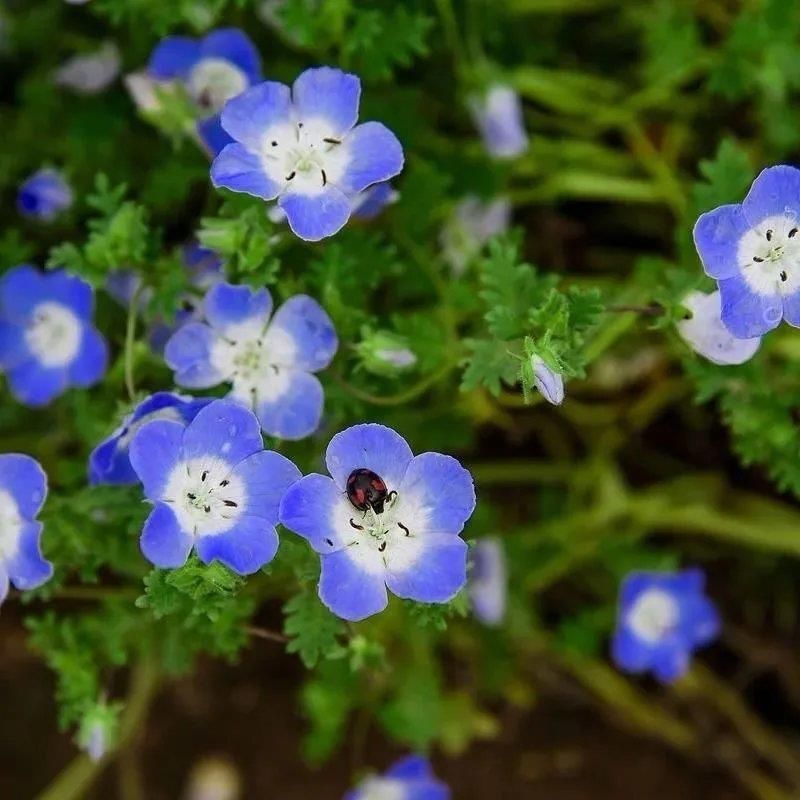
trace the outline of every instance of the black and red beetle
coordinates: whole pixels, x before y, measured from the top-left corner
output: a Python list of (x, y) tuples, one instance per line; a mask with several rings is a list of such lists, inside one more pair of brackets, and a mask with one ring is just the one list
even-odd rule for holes
[(364, 468), (359, 468), (350, 473), (346, 483), (347, 497), (355, 508), (363, 512), (371, 508), (378, 514), (383, 513), (385, 502), (396, 492), (388, 492), (386, 484), (380, 476), (371, 470)]

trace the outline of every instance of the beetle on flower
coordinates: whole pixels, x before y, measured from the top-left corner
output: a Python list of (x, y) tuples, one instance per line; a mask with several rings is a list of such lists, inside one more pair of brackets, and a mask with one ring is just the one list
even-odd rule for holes
[(317, 474), (307, 475), (291, 487), (281, 502), (280, 519), (283, 525), (306, 539), (321, 558), (320, 598), (329, 609), (344, 619), (358, 621), (383, 610), (388, 602), (387, 588), (400, 597), (430, 603), (448, 603), (466, 583), (467, 546), (460, 534), (475, 507), (475, 493), (471, 475), (453, 457), (431, 452), (414, 456), (407, 442), (394, 430), (378, 424), (358, 424), (332, 437), (325, 456), (330, 477)]
[(40, 547), (42, 525), (36, 518), (44, 502), (47, 492), (47, 478), (39, 463), (29, 456), (21, 454), (1, 454), (0, 459), (0, 603), (7, 596), (9, 581), (19, 590), (28, 590), (36, 588), (49, 580), (53, 572), (52, 564), (43, 558)]
[(402, 147), (394, 134), (378, 122), (357, 123), (361, 84), (356, 76), (334, 68), (322, 67), (307, 70), (298, 77), (291, 88), (277, 82), (265, 82), (253, 87), (227, 103), (221, 115), (222, 128), (236, 141), (224, 148), (212, 164), (211, 179), (215, 186), (249, 194), (269, 201), (277, 198), (293, 232), (302, 239), (316, 241), (334, 234), (344, 226), (354, 210), (354, 197), (370, 186), (389, 180), (400, 173), (404, 161)]
[(677, 573), (633, 572), (626, 577), (621, 587), (617, 626), (612, 643), (612, 658), (621, 669), (636, 673), (650, 671), (662, 682), (672, 682), (684, 674), (688, 668), (691, 653), (696, 649), (713, 641), (719, 633), (720, 621), (714, 605), (704, 594), (705, 577), (700, 569), (687, 569)]
[(55, 169), (43, 168), (27, 178), (19, 188), (17, 199), (17, 206), (20, 213), (24, 216), (46, 222), (51, 222), (62, 213), (68, 210), (73, 204), (73, 191), (62, 174)]
[(701, 215), (694, 228), (694, 242), (706, 273), (718, 282), (721, 299), (721, 319), (731, 333), (738, 338), (753, 338), (764, 334), (778, 326), (783, 318), (792, 326), (800, 326), (800, 170), (790, 166), (781, 165), (764, 169), (753, 183), (743, 203), (725, 205)]
[(248, 287), (219, 283), (206, 294), (203, 307), (206, 322), (192, 322), (179, 329), (166, 344), (165, 357), (179, 385), (191, 388), (209, 388), (225, 382), (232, 382), (231, 398), (253, 409), (267, 434), (286, 439), (301, 439), (311, 434), (318, 428), (322, 415), (324, 396), (322, 386), (314, 374), (328, 366), (337, 350), (338, 341), (330, 318), (316, 301), (306, 295), (297, 295), (287, 300), (271, 318), (272, 298), (267, 289), (253, 290)]
[(254, 573), (274, 557), (278, 547), (277, 523), (279, 502), (286, 489), (300, 477), (298, 468), (281, 454), (264, 450), (258, 421), (249, 410), (227, 400), (216, 400), (202, 409), (188, 425), (166, 419), (151, 420), (137, 432), (130, 446), (130, 461), (143, 485), (145, 495), (156, 506), (145, 523), (140, 542), (142, 553), (155, 565), (164, 569), (184, 565), (193, 547), (204, 564), (216, 560), (241, 575)]
[(11, 393), (22, 403), (32, 406), (46, 405), (70, 386), (87, 387), (97, 382), (106, 370), (108, 355), (106, 342), (92, 325), (93, 293), (88, 283), (63, 271), (44, 273), (29, 265), (20, 265), (8, 271), (0, 280), (0, 366), (6, 373)]
[(450, 800), (451, 794), (449, 788), (435, 777), (428, 759), (421, 756), (411, 755), (399, 760), (381, 776), (368, 778), (356, 789), (346, 794), (344, 800)]

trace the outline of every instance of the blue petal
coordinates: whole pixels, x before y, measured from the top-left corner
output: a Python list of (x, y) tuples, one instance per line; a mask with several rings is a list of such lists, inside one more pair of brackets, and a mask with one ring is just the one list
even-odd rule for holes
[(721, 298), (721, 319), (730, 333), (739, 338), (751, 338), (765, 334), (779, 325), (784, 311), (780, 295), (761, 295), (754, 293), (742, 276), (738, 275), (718, 282)]
[(353, 216), (365, 221), (373, 219), (381, 213), (387, 205), (392, 204), (398, 195), (389, 182), (386, 182), (374, 185), (363, 192), (353, 200)]
[(161, 499), (171, 473), (180, 459), (181, 445), (185, 428), (181, 423), (170, 420), (154, 420), (143, 425), (135, 435), (130, 445), (129, 452), (130, 462), (143, 485), (145, 495), (153, 502)]
[(272, 297), (267, 289), (254, 290), (247, 286), (239, 286), (221, 282), (212, 287), (204, 297), (204, 314), (209, 324), (226, 336), (230, 333), (231, 329), (246, 323), (255, 327), (265, 328), (272, 309)]
[(252, 153), (239, 143), (228, 144), (212, 163), (210, 176), (213, 185), (217, 188), (223, 187), (234, 191), (248, 194), (266, 200), (276, 199), (282, 187), (265, 174), (261, 160), (256, 154)]
[[(161, 568), (176, 568), (185, 564), (193, 545), (193, 536), (187, 531), (181, 529), (176, 517), (167, 504), (158, 503), (146, 521), (140, 539), (140, 547), (143, 554), (154, 565)], [(158, 423), (149, 423), (153, 425)]]
[(0, 369), (9, 370), (33, 358), (25, 339), (25, 328), (21, 325), (0, 321)]
[[(800, 290), (791, 295), (782, 297), (783, 311), (783, 317), (788, 324), (794, 327), (800, 327)], [(0, 364), (2, 364), (2, 350), (0, 347)], [(0, 341), (2, 341), (2, 335), (0, 332)]]
[(754, 227), (767, 217), (786, 214), (800, 218), (800, 170), (785, 164), (764, 169), (756, 178), (742, 204), (744, 215)]
[(319, 596), (325, 606), (338, 616), (349, 621), (359, 621), (382, 611), (388, 605), (388, 595), (382, 574), (366, 571), (356, 562), (351, 559), (349, 548), (321, 556), (321, 571), (319, 587)]
[(219, 113), (198, 121), (196, 125), (197, 133), (202, 143), (212, 158), (217, 157), (226, 146), (233, 143), (233, 139), (222, 127)]
[(284, 369), (283, 376), (287, 381), (283, 393), (278, 396), (272, 396), (268, 399), (263, 399), (263, 395), (257, 393), (255, 410), (263, 430), (269, 435), (288, 440), (298, 440), (313, 434), (319, 427), (322, 416), (324, 401), (323, 389), (318, 379), (312, 374), (298, 370)]
[(433, 775), (430, 763), (428, 759), (419, 755), (409, 755), (395, 762), (385, 773), (385, 777), (404, 779), (413, 779), (417, 780), (422, 779), (431, 778)]
[(43, 273), (31, 265), (24, 264), (13, 268), (4, 273), (0, 281), (0, 313), (4, 319), (14, 322), (25, 323), (33, 308), (41, 302), (45, 289)]
[(9, 586), (9, 578), (4, 564), (0, 561), (0, 606), (7, 597)]
[(221, 458), (234, 466), (251, 455), (264, 449), (259, 423), (252, 412), (237, 403), (224, 400), (216, 400), (201, 410), (184, 431), (182, 446), (183, 457), (187, 459), (204, 458)]
[(38, 462), (28, 455), (12, 453), (0, 454), (0, 487), (13, 496), (18, 507), (20, 515), (27, 520), (33, 520), (40, 510), (42, 506), (47, 493), (47, 476)]
[(438, 781), (426, 781), (423, 783), (415, 783), (408, 786), (405, 800), (451, 800), (451, 794), (448, 787)]
[(458, 534), (474, 511), (476, 501), (474, 484), (470, 473), (453, 457), (437, 453), (424, 453), (413, 458), (408, 467), (399, 490), (399, 510), (407, 506), (413, 508), (425, 521), (425, 530), (429, 532)]
[(340, 137), (354, 126), (358, 118), (360, 91), (360, 81), (357, 76), (329, 67), (307, 69), (295, 81), (292, 88), (292, 97), (300, 121), (321, 118), (330, 125), (329, 136)]
[(611, 657), (618, 667), (626, 671), (636, 673), (644, 671), (650, 667), (653, 656), (653, 647), (637, 638), (626, 626), (620, 626), (614, 634), (611, 646)]
[(279, 541), (276, 529), (263, 518), (243, 515), (233, 528), (220, 534), (203, 536), (197, 538), (195, 547), (198, 555), (205, 564), (217, 560), (238, 574), (243, 575), (253, 574), (273, 559), (278, 549)]
[(245, 511), (248, 516), (258, 517), (274, 525), (278, 522), (280, 502), (289, 488), (301, 478), (301, 472), (289, 459), (273, 451), (260, 451), (243, 460), (233, 469), (233, 475), (243, 480), (246, 488), (247, 501)]
[(75, 358), (69, 367), (69, 377), (72, 384), (79, 387), (88, 387), (98, 382), (105, 373), (108, 363), (108, 347), (106, 341), (94, 328), (87, 325), (84, 329), (80, 348)]
[(276, 124), (289, 122), (291, 118), (291, 96), (289, 88), (283, 84), (267, 81), (252, 87), (227, 102), (221, 113), (221, 123), (223, 128), (239, 143), (256, 152), (260, 152), (266, 130)]
[(353, 194), (361, 191), (373, 184), (385, 181), (399, 174), (402, 170), (404, 162), (403, 150), (396, 136), (382, 124), (377, 122), (367, 122), (357, 127), (347, 136), (346, 141), (350, 156), (350, 161), (342, 178), (338, 185), (346, 194)]
[(90, 284), (85, 281), (62, 270), (45, 273), (42, 277), (43, 287), (43, 293), (45, 297), (50, 298), (66, 306), (80, 318), (84, 320), (90, 320), (93, 314), (94, 300), (94, 293)]
[(210, 388), (228, 379), (230, 375), (211, 363), (211, 350), (218, 337), (216, 333), (207, 325), (202, 323), (188, 323), (174, 333), (167, 342), (164, 351), (164, 358), (169, 367), (175, 371), (175, 381), (180, 385), (192, 388)]
[(713, 603), (707, 598), (703, 596), (697, 596), (683, 601), (680, 608), (681, 622), (681, 628), (686, 631), (688, 641), (694, 646), (702, 646), (710, 643), (718, 637), (721, 627), (721, 622), (719, 614)]
[(201, 55), (200, 43), (191, 38), (183, 36), (168, 36), (161, 41), (152, 53), (148, 66), (148, 73), (157, 80), (185, 79)]
[(507, 603), (508, 582), (505, 555), (500, 539), (487, 537), (478, 541), (471, 551), (472, 564), (468, 579), (468, 593), (473, 612), (478, 620), (487, 625), (500, 625), (505, 615)]
[(337, 516), (336, 509), (343, 501), (344, 495), (331, 478), (317, 474), (310, 474), (301, 478), (287, 489), (280, 503), (279, 518), (282, 525), (307, 540), (314, 550), (320, 553), (329, 553), (338, 548), (345, 547), (351, 538), (336, 527)]
[(690, 654), (688, 650), (682, 648), (672, 647), (664, 647), (659, 649), (655, 655), (651, 669), (655, 677), (660, 681), (664, 683), (672, 683), (686, 673), (689, 667), (690, 658)]
[(337, 188), (329, 185), (315, 195), (307, 195), (290, 192), (280, 196), (279, 206), (286, 214), (288, 223), (295, 235), (306, 241), (317, 241), (337, 233), (348, 221), (351, 211), (351, 201)]
[(660, 580), (661, 574), (647, 571), (637, 571), (628, 574), (624, 579), (621, 586), (619, 596), (619, 603), (622, 611), (627, 611), (634, 603), (643, 592), (655, 586), (660, 586)]
[(422, 549), (414, 563), (400, 569), (393, 567), (392, 558), (387, 559), (386, 583), (389, 589), (397, 596), (422, 602), (442, 603), (450, 601), (466, 583), (467, 545), (460, 537), (448, 534), (426, 533), (421, 536)]
[(106, 439), (94, 448), (89, 457), (89, 481), (91, 485), (107, 484), (112, 485), (130, 485), (138, 482), (138, 477), (130, 462), (128, 449), (119, 447), (118, 443), (119, 435), (117, 434)]
[(706, 274), (717, 279), (723, 279), (733, 277), (741, 271), (738, 261), (738, 246), (740, 238), (752, 227), (743, 213), (742, 206), (737, 204), (725, 205), (703, 214), (698, 218), (693, 231), (694, 243)]
[(53, 576), (53, 565), (42, 556), (40, 543), (43, 524), (36, 522), (28, 522), (22, 526), (17, 550), (13, 557), (7, 560), (5, 567), (11, 581), (18, 590), (30, 590), (42, 585)]
[(7, 373), (10, 390), (14, 397), (22, 403), (30, 406), (37, 407), (46, 405), (65, 391), (68, 385), (68, 375), (67, 370), (62, 368), (52, 369), (43, 367), (36, 361), (32, 359), (15, 367)]
[(290, 366), (304, 371), (315, 372), (323, 369), (330, 364), (338, 348), (338, 340), (331, 319), (317, 301), (306, 295), (295, 295), (287, 300), (276, 312), (265, 338), (265, 346), (269, 349), (270, 340), (278, 334), (285, 334), (293, 341), (295, 349), (292, 355)]
[(367, 423), (353, 426), (337, 434), (331, 439), (326, 452), (326, 465), (332, 477), (341, 490), (345, 490), (347, 478), (356, 469), (363, 468), (370, 469), (382, 477), (390, 491), (400, 486), (407, 469), (413, 458), (413, 454), (407, 442), (396, 432), (390, 428), (376, 423)]
[(49, 169), (42, 169), (32, 176), (20, 186), (17, 201), (18, 210), (23, 215), (49, 221), (53, 219), (61, 212), (66, 210), (72, 205), (73, 199), (72, 190), (60, 173)]
[(237, 66), (247, 76), (249, 84), (255, 83), (261, 79), (261, 60), (257, 49), (248, 36), (241, 30), (234, 28), (225, 28), (212, 31), (203, 39), (200, 48), (202, 57), (212, 57), (225, 60)]

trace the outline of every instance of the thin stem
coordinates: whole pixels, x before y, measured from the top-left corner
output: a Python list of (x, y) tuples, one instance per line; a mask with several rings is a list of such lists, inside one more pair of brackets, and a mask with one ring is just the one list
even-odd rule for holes
[(462, 43), (455, 13), (452, 5), (451, 0), (436, 0), (436, 5), (439, 15), (445, 39), (452, 54), (456, 73), (461, 73), (465, 61), (465, 51)]
[(124, 355), (124, 369), (125, 383), (130, 400), (133, 401), (136, 395), (134, 373), (134, 351), (138, 303), (142, 289), (140, 285), (133, 293), (129, 304), (126, 331)]
[(288, 643), (290, 638), (279, 632), (266, 629), (254, 626), (246, 626), (245, 631), (251, 636), (281, 643)]

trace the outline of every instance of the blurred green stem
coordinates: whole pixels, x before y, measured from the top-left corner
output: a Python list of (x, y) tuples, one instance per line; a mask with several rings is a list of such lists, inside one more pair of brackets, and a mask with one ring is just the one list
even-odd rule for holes
[(134, 373), (134, 350), (138, 305), (142, 288), (140, 285), (133, 293), (129, 304), (127, 320), (124, 357), (124, 366), (125, 382), (130, 401), (133, 401), (136, 395)]

